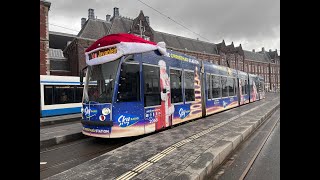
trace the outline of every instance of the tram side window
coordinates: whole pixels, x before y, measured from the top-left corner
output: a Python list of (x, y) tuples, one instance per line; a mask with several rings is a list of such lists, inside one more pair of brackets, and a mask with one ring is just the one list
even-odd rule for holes
[(44, 88), (44, 104), (46, 105), (59, 104), (74, 103), (78, 103), (82, 102), (83, 88), (83, 86), (72, 86), (66, 85), (62, 86), (60, 85), (53, 85), (55, 86), (49, 85), (45, 85)]
[(161, 104), (160, 85), (160, 72), (159, 67), (151, 66), (147, 65), (143, 65), (144, 86), (144, 103), (145, 107), (159, 105)]
[(212, 92), (213, 98), (220, 98), (221, 96), (221, 87), (220, 82), (221, 82), (220, 78), (222, 77), (214, 75), (212, 77)]
[(237, 96), (237, 82), (235, 78), (233, 78), (233, 82), (234, 92), (234, 96)]
[(184, 79), (185, 95), (185, 100), (186, 102), (190, 101), (194, 101), (195, 99), (194, 81), (194, 72), (190, 72), (186, 71), (184, 73)]
[(253, 92), (253, 80), (251, 78), (249, 84), (250, 82), (250, 92)]
[(242, 95), (245, 95), (246, 93), (245, 89), (246, 87), (246, 83), (245, 85), (246, 81), (241, 79), (240, 82), (241, 80), (241, 84), (242, 88), (241, 86)]
[(74, 101), (75, 103), (82, 102), (83, 90), (83, 86), (75, 86), (75, 97)]
[(206, 80), (207, 94), (207, 99), (212, 99), (212, 84), (211, 75), (210, 74), (206, 74)]
[(171, 96), (171, 102), (174, 103), (178, 103), (183, 102), (182, 95), (182, 72), (181, 70), (177, 70), (171, 69), (170, 72), (170, 78)]
[(45, 105), (49, 105), (53, 104), (53, 86), (49, 86), (48, 85), (44, 86), (44, 103)]
[(129, 102), (140, 101), (140, 81), (139, 64), (123, 63), (121, 66), (120, 78), (118, 92), (117, 102)]
[(229, 91), (229, 96), (234, 96), (234, 84), (233, 80), (235, 79), (232, 78), (227, 78), (227, 84)]
[(228, 97), (229, 95), (228, 89), (227, 78), (225, 77), (221, 77), (222, 92), (222, 97)]
[(248, 94), (248, 81), (246, 79), (245, 82), (243, 89), (244, 87), (245, 93), (243, 94)]
[(67, 86), (55, 86), (53, 90), (54, 94), (54, 104), (60, 104), (73, 103), (74, 97), (74, 88), (71, 86), (65, 85)]

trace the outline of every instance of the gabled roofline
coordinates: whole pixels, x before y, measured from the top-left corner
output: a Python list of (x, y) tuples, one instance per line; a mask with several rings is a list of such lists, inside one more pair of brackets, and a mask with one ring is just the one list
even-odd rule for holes
[(155, 32), (160, 33), (161, 33), (174, 36), (177, 37), (185, 38), (186, 39), (200, 42), (205, 43), (211, 44), (217, 46), (217, 44), (205, 41), (194, 39), (188, 37), (180, 36), (168, 33), (154, 30)]
[(54, 35), (58, 35), (70, 37), (78, 37), (76, 36), (78, 35), (65, 33), (53, 31), (49, 31), (49, 36), (50, 34)]

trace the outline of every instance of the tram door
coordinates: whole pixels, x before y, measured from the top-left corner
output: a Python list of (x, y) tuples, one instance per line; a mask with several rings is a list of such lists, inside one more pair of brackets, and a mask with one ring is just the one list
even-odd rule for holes
[(118, 90), (115, 95), (117, 100), (113, 103), (113, 107), (112, 114), (114, 121), (119, 127), (117, 129), (113, 127), (113, 134), (115, 138), (118, 131), (122, 136), (125, 132), (129, 136), (144, 134), (144, 119), (143, 104), (140, 91), (141, 87), (140, 78), (140, 66), (139, 62), (134, 61), (130, 59), (130, 61), (121, 63), (120, 69), (120, 73), (119, 77)]
[(170, 98), (170, 88), (169, 77), (166, 70), (166, 66), (164, 61), (161, 59), (157, 65), (143, 64), (142, 68), (143, 76), (144, 101), (145, 121), (145, 134), (153, 131), (162, 129), (171, 125), (171, 119), (166, 115), (168, 112)]
[(203, 61), (201, 61), (200, 77), (201, 83), (200, 81), (201, 85), (201, 94), (202, 110), (202, 117), (205, 117), (206, 115), (206, 96), (207, 98), (206, 91), (205, 79), (204, 66)]

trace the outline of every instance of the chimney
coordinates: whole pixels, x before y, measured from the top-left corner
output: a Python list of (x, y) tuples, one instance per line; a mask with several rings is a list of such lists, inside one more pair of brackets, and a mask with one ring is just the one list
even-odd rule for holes
[(114, 7), (114, 12), (113, 16), (115, 17), (119, 16), (119, 9), (120, 8)]
[(88, 19), (94, 19), (95, 18), (94, 13), (94, 9), (90, 9), (92, 8), (88, 9)]
[(269, 48), (269, 52), (272, 52), (271, 48), (270, 50)]
[(81, 29), (82, 29), (86, 21), (86, 18), (81, 18)]
[(265, 50), (263, 46), (262, 48), (262, 52), (265, 52)]
[(255, 49), (254, 49), (251, 51), (255, 53)]
[(277, 49), (274, 50), (277, 52)]
[(146, 22), (147, 20), (148, 25), (150, 25), (150, 23), (149, 16), (145, 16)]
[(106, 21), (109, 22), (110, 20), (111, 15), (107, 14), (106, 17)]

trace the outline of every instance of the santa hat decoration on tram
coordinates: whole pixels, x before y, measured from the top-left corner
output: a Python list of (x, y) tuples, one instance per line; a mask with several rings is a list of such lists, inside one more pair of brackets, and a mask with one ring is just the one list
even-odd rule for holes
[(85, 53), (86, 59), (86, 63), (91, 66), (93, 65), (100, 64), (118, 59), (119, 58), (124, 55), (137, 53), (141, 53), (149, 51), (157, 50), (163, 55), (167, 55), (165, 42), (160, 42), (157, 44), (154, 42), (148, 41), (141, 38), (132, 34), (111, 34), (100, 39), (95, 42), (87, 49)]

